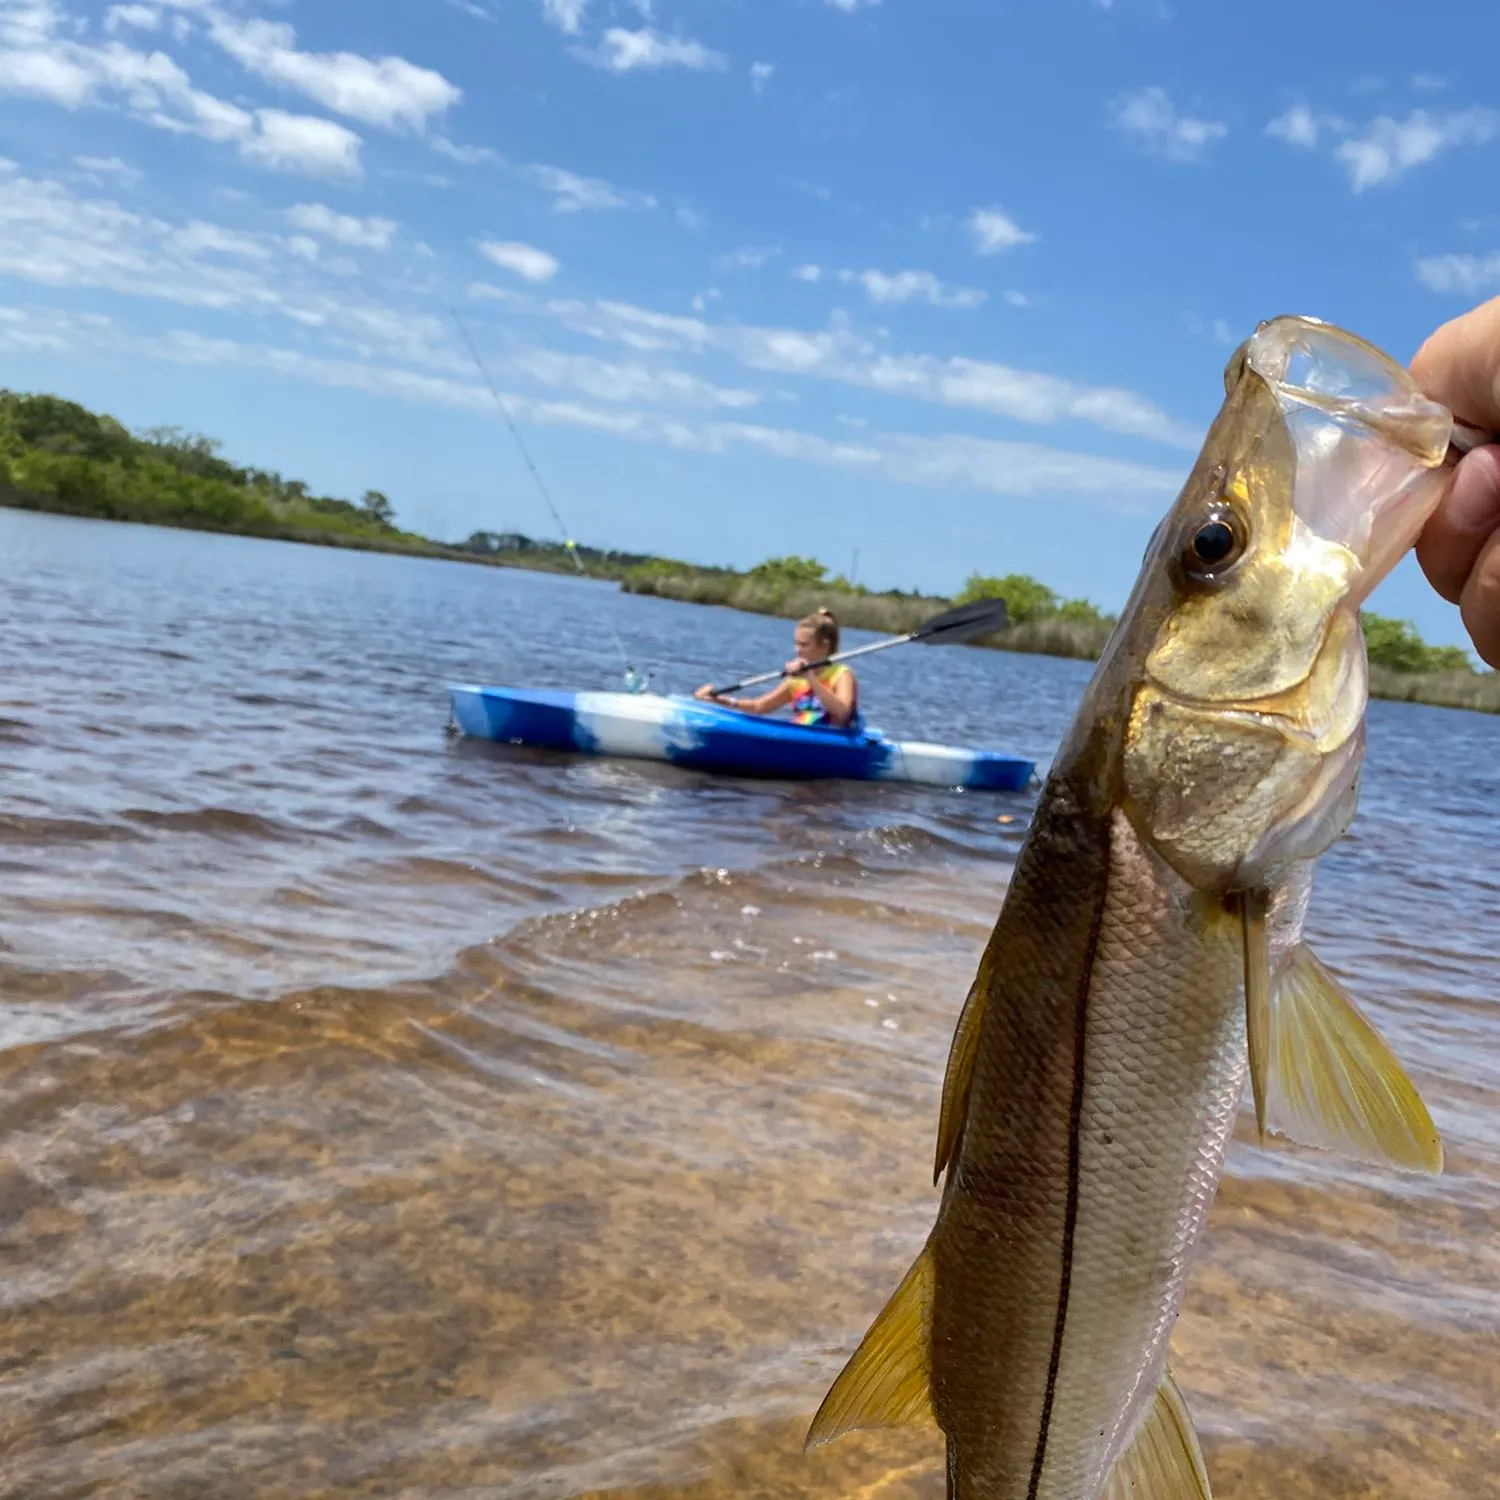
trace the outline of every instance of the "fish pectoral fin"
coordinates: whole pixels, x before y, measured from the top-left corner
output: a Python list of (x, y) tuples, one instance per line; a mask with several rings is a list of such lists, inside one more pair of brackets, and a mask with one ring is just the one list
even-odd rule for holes
[(1247, 1042), (1251, 1083), (1259, 1141), (1264, 1142), (1267, 1128), (1266, 1095), (1269, 1052), (1268, 1040), (1271, 1012), (1271, 979), (1267, 921), (1268, 899), (1263, 891), (1246, 891), (1241, 897)]
[(1442, 1141), (1425, 1106), (1394, 1053), (1335, 978), (1304, 944), (1297, 944), (1271, 983), (1266, 1022), (1265, 1126), (1301, 1144), (1333, 1150), (1356, 1159), (1430, 1173), (1441, 1173), (1443, 1161)]
[(1100, 1500), (1212, 1500), (1206, 1468), (1193, 1424), (1182, 1395), (1168, 1372), (1158, 1388), (1152, 1408), (1131, 1444), (1112, 1468)]
[(811, 1425), (804, 1446), (810, 1448), (856, 1429), (913, 1425), (932, 1420), (930, 1393), (932, 1310), (934, 1277), (930, 1247), (925, 1247), (829, 1391)]
[(987, 987), (984, 983), (985, 971), (982, 965), (959, 1015), (944, 1076), (934, 1171), (935, 1184), (956, 1153), (966, 1116), (981, 1025), (986, 1008)]

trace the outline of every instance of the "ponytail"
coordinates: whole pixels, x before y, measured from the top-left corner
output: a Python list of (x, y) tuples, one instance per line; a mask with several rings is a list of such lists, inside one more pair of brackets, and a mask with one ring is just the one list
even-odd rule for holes
[(798, 622), (799, 626), (811, 630), (817, 643), (825, 649), (829, 655), (837, 654), (839, 648), (840, 630), (839, 624), (832, 612), (825, 608), (821, 608)]

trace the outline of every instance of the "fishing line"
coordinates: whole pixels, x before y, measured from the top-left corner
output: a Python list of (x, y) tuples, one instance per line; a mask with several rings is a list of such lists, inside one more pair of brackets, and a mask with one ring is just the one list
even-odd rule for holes
[[(509, 407), (495, 384), (466, 327), (456, 310), (450, 307), (449, 311), (488, 390), (496, 404), (553, 519), (563, 540), (565, 550), (580, 575), (592, 579), (578, 553), (577, 545), (565, 523), (516, 425)], [(644, 691), (652, 678), (648, 672), (644, 678), (637, 673), (613, 620), (606, 617), (608, 628), (625, 666), (625, 680), (628, 691)]]

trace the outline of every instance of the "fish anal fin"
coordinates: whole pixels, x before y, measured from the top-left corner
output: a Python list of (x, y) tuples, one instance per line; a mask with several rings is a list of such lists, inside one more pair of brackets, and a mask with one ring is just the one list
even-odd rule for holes
[(1273, 979), (1269, 1013), (1266, 1088), (1266, 1126), (1299, 1143), (1334, 1151), (1364, 1161), (1434, 1174), (1442, 1171), (1443, 1151), (1440, 1137), (1425, 1106), (1394, 1053), (1335, 978), (1303, 943), (1296, 945)]
[(956, 1154), (966, 1117), (978, 1042), (987, 1001), (986, 971), (983, 964), (971, 987), (958, 1019), (944, 1076), (934, 1171), (935, 1183)]
[(825, 1397), (808, 1431), (805, 1447), (810, 1448), (858, 1428), (913, 1426), (932, 1419), (930, 1392), (932, 1310), (934, 1277), (930, 1248), (925, 1247)]
[(1169, 1372), (1157, 1390), (1153, 1406), (1130, 1445), (1115, 1464), (1102, 1492), (1101, 1500), (1213, 1500), (1199, 1442), (1187, 1407)]

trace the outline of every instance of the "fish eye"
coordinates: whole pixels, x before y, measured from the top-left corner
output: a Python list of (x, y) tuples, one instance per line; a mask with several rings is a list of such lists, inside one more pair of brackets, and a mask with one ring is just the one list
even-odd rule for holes
[(1180, 558), (1180, 564), (1187, 577), (1201, 583), (1213, 583), (1234, 566), (1243, 554), (1246, 542), (1245, 528), (1236, 512), (1229, 505), (1217, 505), (1200, 518), (1188, 537)]

